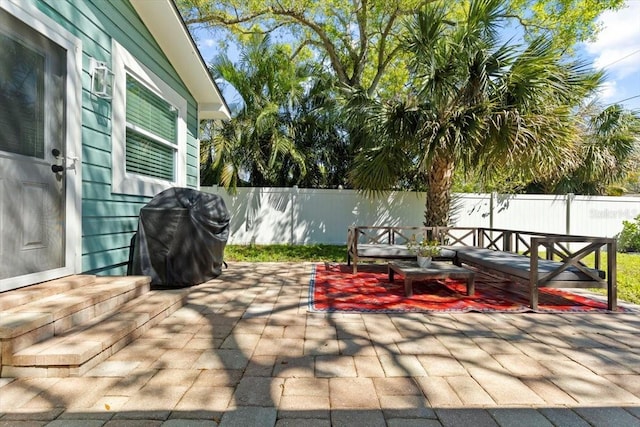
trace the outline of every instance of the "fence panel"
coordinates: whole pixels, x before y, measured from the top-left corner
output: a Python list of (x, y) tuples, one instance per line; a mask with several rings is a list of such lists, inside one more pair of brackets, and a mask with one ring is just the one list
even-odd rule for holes
[(586, 196), (575, 196), (571, 202), (570, 211), (570, 226), (572, 234), (603, 237), (613, 237), (622, 230), (624, 220), (630, 221), (640, 214), (640, 198), (632, 197), (608, 197)]
[[(425, 193), (407, 192), (389, 192), (370, 197), (354, 190), (334, 190), (283, 188), (238, 188), (236, 195), (231, 196), (221, 187), (204, 187), (200, 190), (222, 196), (231, 214), (230, 235), (229, 244), (271, 244), (280, 243), (303, 244), (317, 243), (332, 244), (345, 244), (347, 228), (352, 225), (393, 226), (419, 226), (423, 224)], [(535, 195), (453, 194), (452, 225), (460, 227), (489, 227), (537, 232), (583, 235), (601, 237), (612, 237), (622, 230), (622, 220), (631, 220), (640, 214), (640, 198), (628, 197), (602, 197)]]
[(293, 226), (293, 243), (313, 243), (342, 244), (346, 239), (346, 231), (352, 220), (356, 216), (354, 207), (360, 202), (351, 191), (308, 190), (302, 189), (296, 193), (296, 217)]
[(451, 222), (453, 226), (464, 227), (491, 227), (491, 194), (469, 193), (464, 194), (453, 194), (452, 201)]
[(494, 228), (562, 234), (566, 233), (566, 196), (532, 195), (497, 195), (493, 213), (494, 221), (493, 226)]
[(230, 226), (230, 236), (229, 243), (240, 244), (262, 244), (289, 243), (291, 239), (291, 226), (293, 214), (293, 209), (290, 189), (268, 188), (239, 188), (236, 195), (231, 196), (223, 188), (215, 187), (206, 187), (201, 190), (220, 195), (224, 200), (231, 217)]

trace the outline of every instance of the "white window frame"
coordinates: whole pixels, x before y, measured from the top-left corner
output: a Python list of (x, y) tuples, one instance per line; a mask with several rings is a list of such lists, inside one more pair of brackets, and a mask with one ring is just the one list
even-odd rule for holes
[[(186, 187), (187, 155), (187, 101), (182, 97), (165, 82), (146, 67), (122, 46), (114, 40), (112, 44), (112, 54), (114, 78), (114, 90), (112, 102), (112, 192), (120, 194), (153, 196), (165, 189), (177, 186)], [(170, 181), (134, 173), (126, 172), (126, 132), (127, 128), (126, 115), (126, 75), (131, 76), (177, 109), (177, 145), (167, 144), (176, 150), (174, 180)], [(137, 129), (130, 124), (129, 128)]]

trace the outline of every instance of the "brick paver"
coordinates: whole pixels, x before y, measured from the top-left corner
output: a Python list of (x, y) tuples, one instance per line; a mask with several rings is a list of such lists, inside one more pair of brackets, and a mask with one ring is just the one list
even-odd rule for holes
[(638, 313), (592, 314), (473, 313), (432, 315), (417, 313), (397, 314), (313, 313), (306, 310), (311, 263), (231, 263), (219, 278), (191, 289), (186, 305), (79, 378), (0, 379), (0, 425), (93, 426), (299, 426), (499, 426), (524, 425), (549, 426), (640, 426), (640, 317)]

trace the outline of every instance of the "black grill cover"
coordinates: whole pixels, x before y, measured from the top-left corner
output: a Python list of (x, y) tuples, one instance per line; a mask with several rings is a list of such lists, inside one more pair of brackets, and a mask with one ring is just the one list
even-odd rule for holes
[(223, 262), (224, 250), (228, 237), (230, 220), (228, 211), (223, 200), (220, 196), (185, 188), (170, 188), (160, 193), (141, 209), (137, 231), (133, 247), (130, 269), (131, 274), (150, 276), (152, 286), (175, 288), (190, 286), (205, 282), (220, 275)]

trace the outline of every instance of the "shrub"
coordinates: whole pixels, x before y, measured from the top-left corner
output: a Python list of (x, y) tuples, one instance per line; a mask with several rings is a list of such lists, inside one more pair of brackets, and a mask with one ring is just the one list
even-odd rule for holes
[(613, 186), (608, 186), (605, 190), (607, 196), (621, 196), (628, 192), (627, 191), (624, 187), (619, 186), (615, 186), (611, 185)]
[(640, 215), (635, 217), (635, 222), (623, 220), (623, 229), (617, 236), (618, 251), (623, 252), (640, 252)]

